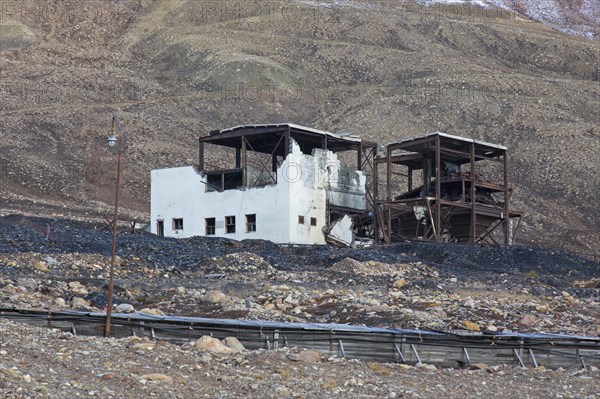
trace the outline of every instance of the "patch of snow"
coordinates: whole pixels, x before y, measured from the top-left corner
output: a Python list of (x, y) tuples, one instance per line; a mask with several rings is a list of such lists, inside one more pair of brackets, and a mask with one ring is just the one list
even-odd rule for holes
[(490, 2), (486, 0), (417, 0), (418, 3), (426, 5), (441, 4), (465, 4), (479, 6), (485, 8), (490, 8)]
[[(558, 0), (417, 0), (418, 3), (426, 5), (443, 4), (454, 4), (477, 5), (486, 8), (490, 6), (494, 6), (524, 15), (532, 20), (536, 21), (568, 34), (584, 37), (593, 40), (596, 38), (600, 29), (600, 0), (583, 0), (579, 8), (568, 10), (563, 9)], [(582, 23), (582, 21), (573, 21), (574, 18), (589, 21), (589, 24)]]
[(296, 0), (297, 3), (326, 9), (347, 8), (362, 10), (373, 10), (380, 9), (379, 5), (389, 5), (393, 3), (400, 8), (411, 3), (426, 7), (435, 6), (439, 4), (479, 7), (487, 9), (495, 7), (509, 11), (531, 20), (536, 21), (568, 34), (584, 37), (591, 40), (597, 39), (600, 31), (600, 0), (582, 0), (580, 6), (568, 6), (564, 8), (558, 0), (388, 0), (371, 2), (367, 1), (345, 0)]
[(581, 9), (581, 13), (586, 17), (596, 24), (600, 26), (600, 1), (596, 0), (584, 0)]

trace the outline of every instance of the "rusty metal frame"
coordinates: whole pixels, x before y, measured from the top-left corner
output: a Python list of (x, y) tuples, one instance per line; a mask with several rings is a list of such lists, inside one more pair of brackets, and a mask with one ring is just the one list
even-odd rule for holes
[[(423, 237), (427, 238), (432, 230), (431, 239), (438, 242), (452, 238), (453, 224), (452, 218), (459, 222), (459, 241), (474, 245), (483, 241), (492, 241), (498, 244), (492, 235), (501, 225), (503, 238), (501, 245), (510, 246), (514, 241), (520, 221), (521, 213), (512, 211), (509, 205), (513, 190), (510, 186), (508, 164), (508, 151), (506, 147), (442, 133), (433, 133), (424, 136), (389, 144), (386, 148), (386, 154), (375, 159), (375, 171), (380, 164), (386, 163), (386, 175), (383, 180), (387, 191), (385, 198), (377, 197), (378, 209), (382, 209), (385, 215), (381, 237), (388, 244), (395, 235), (393, 219), (397, 217), (406, 218), (408, 212), (394, 211), (396, 204), (419, 204), (427, 207), (428, 214), (425, 219), (428, 227), (423, 227)], [(486, 182), (480, 178), (476, 171), (476, 162), (489, 161), (501, 163), (501, 183)], [(452, 180), (447, 173), (442, 178), (442, 161), (466, 165), (469, 171), (467, 179), (463, 172), (458, 179)], [(447, 199), (441, 189), (443, 184), (460, 184), (460, 200)], [(392, 197), (393, 188), (399, 177), (406, 178), (407, 192), (395, 198)], [(422, 187), (420, 195), (413, 186), (413, 167), (422, 170)], [(410, 230), (410, 236), (419, 234), (421, 228), (419, 220), (405, 224), (403, 236)], [(409, 169), (406, 174), (394, 172), (392, 165), (399, 164)], [(495, 204), (488, 201), (493, 192), (503, 195), (503, 201), (496, 197)], [(456, 213), (452, 210), (459, 208), (468, 209), (468, 218), (463, 211)], [(511, 232), (511, 219), (517, 219), (517, 226)], [(449, 193), (455, 197), (459, 192), (455, 189)], [(469, 220), (468, 230), (462, 221)], [(490, 225), (490, 218), (498, 219)], [(480, 229), (488, 226), (485, 232)], [(416, 227), (410, 223), (417, 223)]]

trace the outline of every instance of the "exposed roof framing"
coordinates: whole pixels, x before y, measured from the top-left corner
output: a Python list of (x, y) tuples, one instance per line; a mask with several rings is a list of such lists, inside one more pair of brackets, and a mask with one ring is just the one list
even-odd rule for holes
[(294, 139), (305, 153), (309, 153), (315, 148), (326, 148), (334, 152), (338, 152), (358, 149), (361, 145), (365, 147), (376, 147), (376, 143), (363, 141), (359, 137), (347, 134), (337, 134), (289, 123), (275, 124), (242, 125), (210, 132), (208, 136), (200, 137), (200, 142), (241, 149), (242, 143), (239, 137), (244, 137), (251, 144), (254, 151), (269, 154), (274, 153), (279, 156), (286, 156), (285, 148), (276, 146), (280, 138), (287, 133)]

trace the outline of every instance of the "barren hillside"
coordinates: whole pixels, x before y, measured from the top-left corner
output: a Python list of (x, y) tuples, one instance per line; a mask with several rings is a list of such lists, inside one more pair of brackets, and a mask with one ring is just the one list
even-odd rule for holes
[[(177, 1), (135, 0), (109, 2), (92, 0), (35, 2), (25, 0), (17, 7), (3, 7), (0, 29), (0, 199), (0, 211), (95, 216), (109, 208), (113, 196), (114, 157), (104, 145), (112, 113), (119, 116), (127, 136), (124, 172), (124, 206), (140, 219), (148, 216), (150, 169), (195, 163), (197, 137), (211, 130), (246, 123), (291, 122), (333, 131), (350, 131), (383, 143), (436, 130), (507, 144), (511, 152), (511, 174), (516, 190), (515, 207), (526, 212), (520, 241), (592, 251), (600, 238), (600, 179), (595, 171), (600, 159), (600, 119), (599, 44), (597, 36), (569, 34), (556, 29), (577, 24), (597, 32), (597, 14), (589, 1), (558, 2), (573, 23), (552, 28), (530, 19), (547, 20), (534, 13), (531, 2), (495, 1), (499, 7), (485, 9), (472, 5), (425, 6), (424, 2), (336, 1)], [(517, 15), (508, 10), (528, 6)]]

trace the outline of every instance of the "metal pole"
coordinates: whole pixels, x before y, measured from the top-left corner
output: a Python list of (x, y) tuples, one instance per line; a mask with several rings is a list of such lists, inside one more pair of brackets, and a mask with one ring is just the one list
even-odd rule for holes
[(441, 242), (442, 227), (441, 224), (441, 142), (439, 134), (436, 138), (435, 156), (436, 188), (435, 194), (436, 202), (436, 217), (435, 224), (436, 229), (434, 234), (436, 242)]
[(392, 170), (391, 161), (391, 157), (392, 149), (388, 147), (387, 154), (387, 161), (386, 159), (387, 171), (386, 181), (387, 187), (387, 217), (385, 230), (384, 237), (385, 243), (390, 243), (391, 241), (392, 228), (391, 223), (391, 209), (392, 201), (391, 184), (392, 184), (391, 180)]
[(123, 144), (123, 135), (115, 115), (113, 116), (112, 123), (112, 132), (115, 133), (115, 127), (117, 127), (118, 134), (117, 165), (117, 170), (115, 194), (115, 201), (113, 221), (113, 233), (112, 242), (111, 263), (109, 277), (109, 283), (108, 287), (106, 317), (104, 335), (106, 337), (110, 337), (111, 319), (113, 300), (114, 272), (116, 252), (117, 227), (118, 219), (119, 197), (120, 178), (121, 166), (121, 152)]
[(505, 247), (511, 246), (510, 227), (510, 223), (509, 190), (509, 183), (508, 166), (507, 151), (505, 151), (503, 155), (503, 160), (504, 194), (504, 243)]
[(471, 211), (470, 239), (469, 240), (470, 244), (473, 245), (477, 242), (476, 237), (476, 188), (475, 165), (475, 143), (472, 142), (470, 145), (470, 176), (471, 180), (470, 185)]

